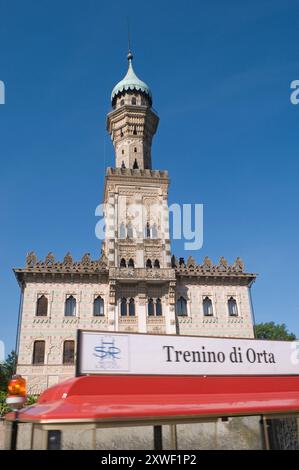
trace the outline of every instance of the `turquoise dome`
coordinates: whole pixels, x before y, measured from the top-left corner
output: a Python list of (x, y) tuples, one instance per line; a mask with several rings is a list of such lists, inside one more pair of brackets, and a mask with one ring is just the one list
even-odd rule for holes
[(128, 58), (129, 64), (127, 73), (123, 79), (119, 82), (115, 86), (112, 91), (111, 98), (112, 103), (114, 99), (119, 93), (130, 90), (134, 90), (143, 92), (148, 95), (152, 102), (152, 95), (150, 89), (146, 83), (142, 81), (137, 77), (135, 73), (132, 64), (133, 56), (129, 51)]

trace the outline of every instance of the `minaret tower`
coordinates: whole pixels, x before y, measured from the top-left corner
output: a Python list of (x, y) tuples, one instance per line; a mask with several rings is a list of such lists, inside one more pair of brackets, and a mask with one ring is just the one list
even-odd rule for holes
[[(103, 249), (109, 268), (110, 302), (109, 317), (115, 329), (121, 329), (121, 323), (125, 329), (127, 323), (138, 322), (138, 331), (147, 332), (151, 324), (154, 329), (157, 322), (165, 322), (165, 332), (175, 333), (174, 295), (175, 272), (171, 265), (168, 211), (168, 194), (169, 180), (167, 171), (153, 170), (151, 152), (152, 139), (157, 129), (159, 118), (152, 108), (152, 94), (148, 85), (139, 79), (134, 72), (132, 64), (133, 56), (129, 50), (128, 57), (128, 69), (126, 75), (113, 89), (111, 96), (112, 111), (107, 115), (107, 129), (111, 136), (115, 151), (115, 167), (107, 169), (105, 184), (105, 204), (106, 234)], [(163, 318), (147, 319), (146, 306), (149, 300), (163, 307)], [(132, 301), (136, 310), (136, 317), (128, 319), (119, 314), (125, 298), (129, 304), (128, 309), (132, 308)]]
[(115, 150), (116, 168), (124, 167), (129, 168), (152, 169), (151, 156), (151, 149), (152, 139), (157, 129), (159, 118), (152, 109), (152, 97), (151, 92), (148, 86), (136, 76), (132, 66), (133, 56), (130, 51), (128, 54), (128, 70), (125, 76), (114, 88), (111, 95), (111, 99), (113, 110), (107, 115), (107, 129), (111, 136)]

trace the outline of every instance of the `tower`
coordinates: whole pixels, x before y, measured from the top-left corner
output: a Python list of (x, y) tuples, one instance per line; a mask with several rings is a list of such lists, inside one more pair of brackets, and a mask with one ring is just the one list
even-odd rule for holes
[(153, 137), (157, 129), (159, 118), (152, 108), (152, 94), (148, 85), (139, 79), (134, 72), (132, 63), (133, 57), (130, 51), (128, 57), (128, 70), (125, 76), (113, 89), (111, 96), (112, 111), (107, 115), (107, 129), (111, 136), (115, 151), (115, 167), (107, 169), (104, 198), (106, 223), (106, 238), (103, 245), (109, 269), (109, 277), (116, 294), (115, 307), (119, 312), (119, 302), (128, 298), (127, 292), (131, 290), (136, 294), (129, 297), (138, 299), (138, 319), (139, 331), (147, 331), (145, 303), (146, 298), (160, 299), (162, 309), (170, 314), (165, 316), (167, 333), (175, 333), (174, 296), (168, 294), (175, 287), (175, 272), (171, 265), (168, 213), (168, 193), (169, 181), (167, 171), (152, 170), (151, 146)]
[(111, 95), (111, 101), (113, 110), (107, 115), (107, 129), (111, 136), (115, 150), (115, 166), (118, 168), (124, 167), (138, 169), (152, 169), (151, 156), (151, 149), (152, 139), (157, 129), (159, 118), (152, 109), (152, 95), (148, 85), (139, 79), (134, 72), (132, 63), (133, 59), (133, 55), (130, 51), (128, 54), (128, 70), (125, 76), (114, 88)]

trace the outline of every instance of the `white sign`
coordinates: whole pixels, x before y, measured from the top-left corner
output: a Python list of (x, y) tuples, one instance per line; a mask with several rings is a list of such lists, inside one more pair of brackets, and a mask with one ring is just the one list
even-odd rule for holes
[(79, 331), (77, 359), (77, 374), (100, 374), (104, 373), (156, 375), (299, 375), (299, 342), (273, 341), (182, 336), (141, 334), (128, 334), (109, 332)]

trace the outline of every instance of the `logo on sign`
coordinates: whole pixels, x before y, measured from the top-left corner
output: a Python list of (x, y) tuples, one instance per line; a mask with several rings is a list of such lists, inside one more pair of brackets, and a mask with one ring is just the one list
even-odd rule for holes
[(96, 368), (103, 370), (127, 370), (128, 355), (127, 346), (127, 341), (123, 344), (126, 350), (123, 355), (122, 352), (121, 343), (124, 343), (123, 338), (119, 337), (117, 338), (113, 336), (109, 337), (105, 336), (101, 336), (100, 344), (95, 345), (93, 349), (93, 354), (97, 359)]

